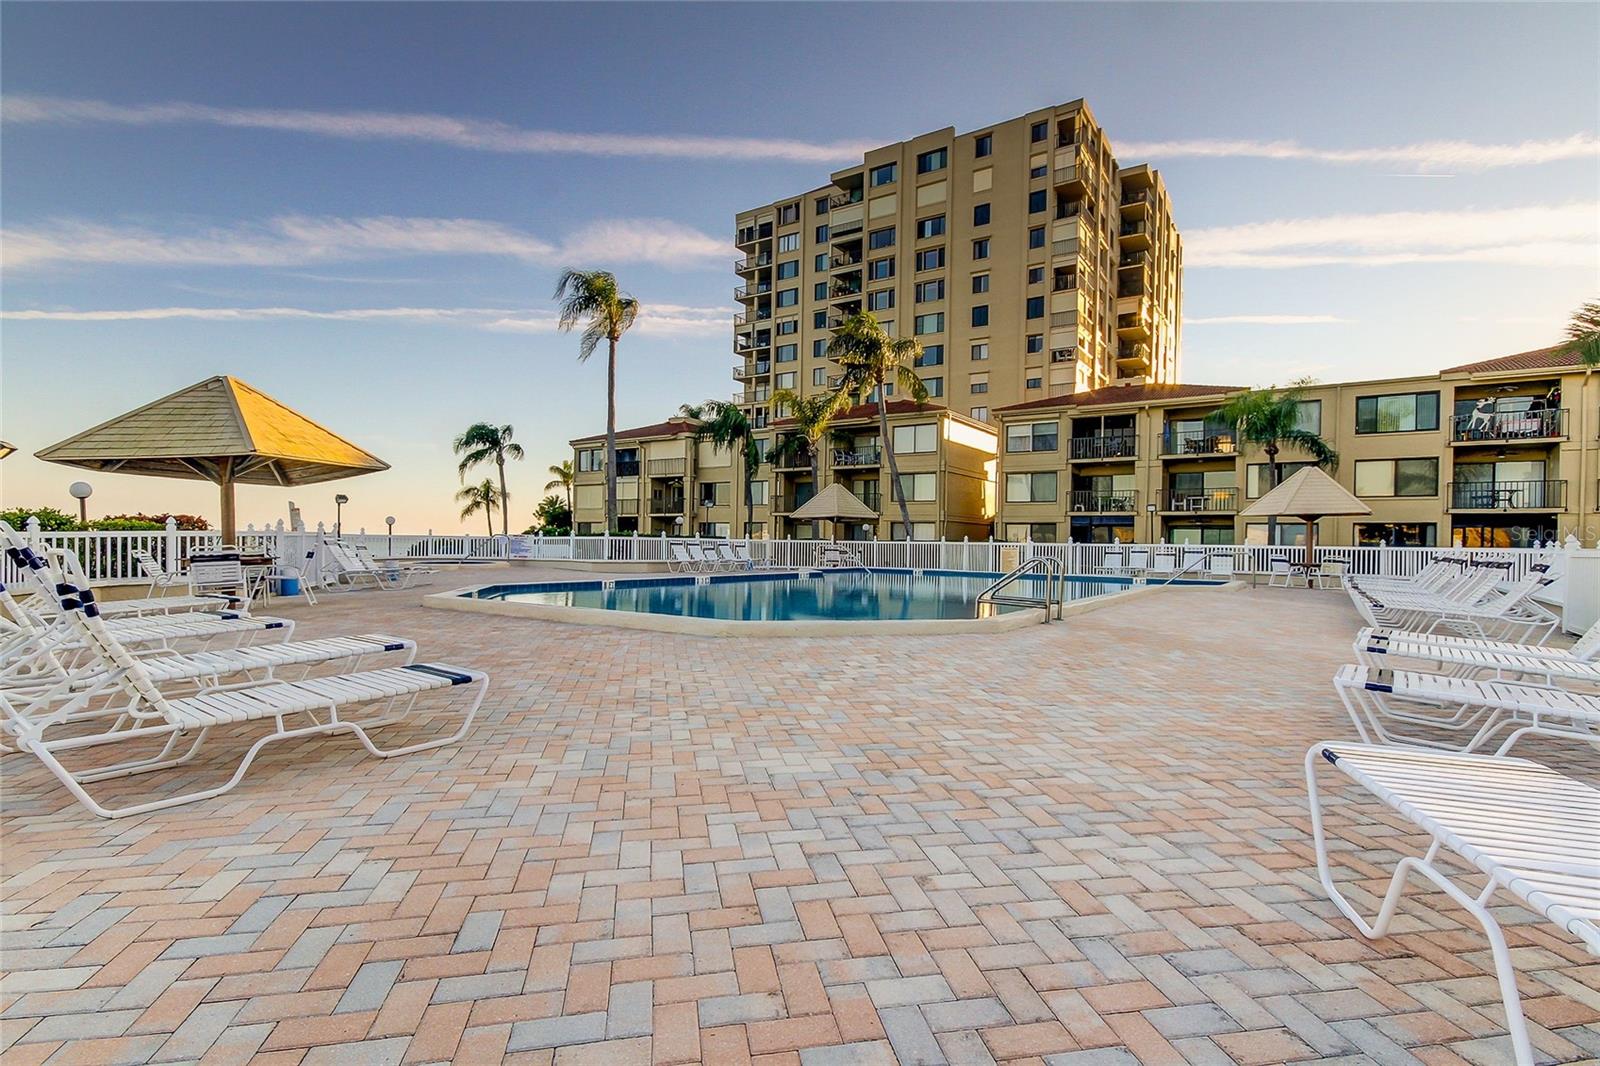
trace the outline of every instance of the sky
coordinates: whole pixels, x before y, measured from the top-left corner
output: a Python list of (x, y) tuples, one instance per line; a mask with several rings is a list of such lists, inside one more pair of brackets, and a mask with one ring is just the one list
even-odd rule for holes
[(1595, 4), (864, 4), (124, 5), (10, 3), (0, 13), (0, 434), (20, 450), (0, 464), (0, 505), (72, 507), (68, 484), (89, 480), (91, 513), (179, 510), (217, 516), (216, 489), (197, 483), (82, 472), (33, 460), (32, 451), (211, 374), (232, 373), (383, 457), (391, 471), (297, 490), (239, 489), (240, 524), (277, 522), (292, 498), (310, 521), (332, 523), (333, 493), (346, 493), (345, 528), (458, 531), (457, 474), (448, 441), (475, 420), (512, 425), (529, 458), (510, 471), (513, 526), (523, 527), (568, 439), (604, 429), (604, 359), (578, 364), (576, 338), (555, 331), (551, 291), (563, 267), (612, 269), (647, 310), (620, 352), (619, 426), (658, 422), (684, 402), (730, 396), (734, 212), (821, 184), (863, 149), (953, 125), (959, 132), (1077, 97), (1087, 99), (1123, 164), (1150, 161), (1163, 172), (1185, 242), (1183, 380), (1263, 386), (1309, 374), (1327, 382), (1423, 372), (1554, 343), (1571, 311), (1600, 292), (1600, 9)]

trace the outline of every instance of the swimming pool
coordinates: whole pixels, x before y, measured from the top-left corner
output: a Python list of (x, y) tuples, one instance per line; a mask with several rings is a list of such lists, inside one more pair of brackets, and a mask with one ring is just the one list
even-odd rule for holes
[[(904, 632), (948, 632), (995, 627), (1009, 629), (1043, 620), (1038, 609), (978, 603), (979, 594), (1000, 575), (961, 571), (852, 569), (770, 573), (748, 572), (724, 574), (488, 585), (427, 597), (430, 606), (594, 624), (725, 635), (737, 634), (798, 635), (853, 631), (879, 631), (885, 626)], [(1065, 590), (1068, 610), (1131, 591), (1129, 578), (1068, 577)], [(1026, 578), (1011, 591), (1034, 592), (1043, 587), (1040, 578)]]

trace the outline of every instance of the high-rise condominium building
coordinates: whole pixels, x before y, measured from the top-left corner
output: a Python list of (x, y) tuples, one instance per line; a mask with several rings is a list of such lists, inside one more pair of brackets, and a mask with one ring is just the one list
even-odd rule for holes
[(996, 407), (1131, 382), (1177, 382), (1182, 253), (1165, 186), (1149, 165), (1120, 166), (1085, 102), (1077, 100), (963, 133), (948, 128), (869, 151), (858, 164), (832, 174), (827, 184), (736, 214), (740, 313), (735, 322), (736, 378), (745, 386), (736, 396), (760, 426), (777, 417), (770, 396), (783, 387), (805, 394), (828, 389), (837, 371), (824, 354), (833, 329), (848, 314), (862, 309), (878, 317), (895, 336), (916, 336), (925, 350), (918, 368), (934, 403), (984, 423)]

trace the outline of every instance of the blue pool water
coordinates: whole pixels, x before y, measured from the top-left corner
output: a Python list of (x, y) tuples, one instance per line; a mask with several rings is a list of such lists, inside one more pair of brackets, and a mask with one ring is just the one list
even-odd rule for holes
[[(475, 598), (724, 620), (757, 621), (967, 619), (978, 617), (977, 597), (998, 575), (943, 571), (856, 570), (780, 575), (735, 574), (533, 584), (489, 586), (471, 593)], [(1066, 590), (1069, 600), (1089, 599), (1127, 590), (1127, 579), (1071, 577)], [(999, 605), (998, 613), (1020, 609)]]

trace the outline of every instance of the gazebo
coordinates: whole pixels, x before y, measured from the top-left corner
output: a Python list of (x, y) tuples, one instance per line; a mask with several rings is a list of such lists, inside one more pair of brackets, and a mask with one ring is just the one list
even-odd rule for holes
[(840, 483), (835, 482), (817, 493), (794, 511), (790, 516), (791, 520), (800, 522), (830, 520), (836, 525), (840, 521), (876, 521), (879, 515)]
[(388, 469), (388, 464), (247, 384), (227, 375), (209, 378), (98, 425), (35, 453), (37, 458), (97, 471), (210, 481), (221, 487), (221, 530), (224, 543), (236, 542), (235, 485), (240, 483), (289, 487), (329, 481)]
[(1241, 517), (1295, 517), (1304, 520), (1307, 526), (1306, 563), (1312, 563), (1315, 544), (1315, 522), (1322, 517), (1372, 514), (1371, 508), (1341, 486), (1318, 467), (1308, 467), (1299, 471), (1240, 512)]

